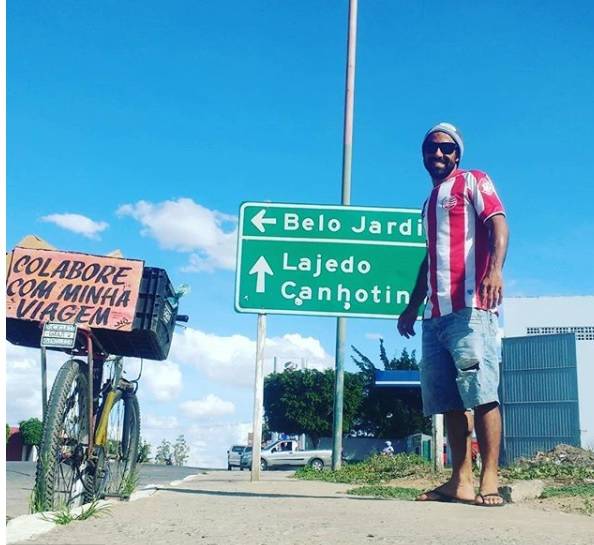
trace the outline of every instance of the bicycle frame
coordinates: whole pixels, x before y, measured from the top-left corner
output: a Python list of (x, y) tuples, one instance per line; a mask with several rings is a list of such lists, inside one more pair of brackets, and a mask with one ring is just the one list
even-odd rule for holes
[(109, 415), (114, 404), (115, 403), (116, 393), (115, 389), (111, 389), (108, 393), (103, 405), (100, 418), (95, 431), (94, 440), (94, 445), (104, 447), (107, 442), (108, 423)]
[(93, 343), (96, 342), (91, 331), (79, 328), (78, 333), (81, 334), (85, 341), (87, 354), (87, 410), (89, 426), (89, 437), (87, 449), (88, 458), (93, 459), (95, 446), (105, 447), (107, 440), (109, 414), (116, 400), (117, 383), (121, 374), (121, 357), (116, 362), (117, 372), (115, 376), (114, 384), (106, 396), (102, 406), (101, 415), (98, 422), (95, 422), (94, 401), (94, 348)]
[(89, 432), (89, 444), (88, 449), (89, 459), (93, 454), (95, 446), (104, 447), (107, 445), (109, 416), (113, 407), (116, 402), (117, 392), (122, 372), (122, 357), (116, 357), (114, 361), (114, 369), (113, 382), (110, 389), (107, 393), (101, 406), (99, 421), (95, 422), (93, 416), (94, 416), (93, 405), (94, 401), (93, 394), (93, 375), (94, 371), (93, 340), (92, 332), (81, 331), (86, 338), (88, 355), (88, 382), (89, 386), (88, 405), (90, 427)]

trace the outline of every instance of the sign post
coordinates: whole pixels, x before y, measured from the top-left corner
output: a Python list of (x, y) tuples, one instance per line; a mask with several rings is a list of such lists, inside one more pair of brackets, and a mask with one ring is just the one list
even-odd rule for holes
[(45, 422), (46, 413), (47, 409), (47, 355), (46, 348), (42, 346), (41, 349), (41, 384), (42, 406), (42, 421)]
[(257, 344), (255, 374), (255, 390), (253, 416), (252, 464), (251, 471), (251, 481), (260, 481), (260, 463), (262, 424), (263, 388), (263, 354), (266, 335), (266, 314), (259, 314), (257, 325)]
[(432, 416), (432, 447), (433, 469), (437, 472), (442, 472), (444, 468), (444, 418), (442, 414), (436, 414)]

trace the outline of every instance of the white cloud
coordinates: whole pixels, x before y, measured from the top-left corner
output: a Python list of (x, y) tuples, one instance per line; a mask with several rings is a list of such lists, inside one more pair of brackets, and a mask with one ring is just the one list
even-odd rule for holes
[[(141, 234), (156, 239), (161, 248), (190, 253), (189, 262), (183, 270), (187, 272), (210, 271), (217, 269), (235, 269), (236, 256), (237, 218), (205, 207), (188, 198), (181, 198), (175, 201), (166, 201), (155, 204), (141, 200), (135, 204), (126, 204), (120, 207), (117, 212), (119, 216), (129, 216), (140, 222), (143, 227)], [(232, 230), (223, 230), (225, 225)]]
[(235, 406), (232, 402), (226, 401), (213, 394), (209, 394), (205, 397), (198, 400), (189, 400), (184, 402), (179, 405), (179, 408), (184, 415), (191, 419), (202, 419), (228, 415), (235, 413)]
[[(36, 349), (16, 346), (6, 342), (6, 418), (9, 425), (16, 426), (21, 421), (32, 417), (41, 418), (42, 411), (41, 392), (41, 376), (40, 351)], [(54, 379), (59, 368), (69, 357), (65, 354), (53, 351), (47, 351), (47, 380), (48, 390), (47, 395), (49, 396)]]
[[(183, 365), (192, 365), (205, 374), (207, 378), (230, 385), (249, 386), (253, 385), (256, 348), (256, 342), (243, 335), (219, 336), (187, 327), (182, 334), (175, 334), (170, 356), (171, 360)], [(311, 337), (304, 337), (298, 334), (287, 334), (281, 337), (270, 338), (266, 340), (264, 352), (265, 361), (264, 366), (265, 373), (273, 371), (273, 361), (276, 355), (280, 371), (285, 361), (292, 361), (301, 365), (302, 359), (308, 368), (325, 369), (333, 366), (334, 360), (324, 349), (319, 340)]]
[(155, 430), (166, 430), (177, 429), (179, 425), (178, 419), (174, 416), (163, 416), (151, 414), (150, 413), (142, 416), (142, 430), (148, 429)]
[(382, 335), (378, 333), (366, 333), (365, 336), (366, 339), (371, 340), (379, 340), (383, 338), (383, 335)]
[[(141, 389), (148, 388), (149, 393), (154, 400), (162, 402), (168, 402), (177, 399), (182, 389), (182, 374), (179, 365), (170, 361), (161, 361), (144, 360), (143, 367), (142, 377), (140, 381)], [(125, 360), (130, 362), (130, 359)]]
[(42, 221), (53, 223), (65, 229), (84, 236), (91, 239), (99, 239), (99, 233), (107, 229), (108, 225), (106, 222), (97, 222), (81, 214), (64, 213), (62, 214), (50, 214), (41, 218)]

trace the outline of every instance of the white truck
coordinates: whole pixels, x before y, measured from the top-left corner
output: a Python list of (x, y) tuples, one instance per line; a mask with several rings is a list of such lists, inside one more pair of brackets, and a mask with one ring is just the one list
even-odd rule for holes
[[(296, 467), (308, 465), (317, 470), (321, 470), (326, 466), (330, 466), (332, 459), (332, 450), (301, 450), (298, 445), (298, 441), (285, 439), (274, 442), (261, 449), (261, 470), (265, 470), (273, 467), (290, 466)], [(249, 446), (242, 455), (241, 460), (241, 468), (251, 468), (252, 458), (252, 450)]]
[(228, 468), (229, 472), (234, 467), (241, 468), (240, 462), (241, 460), (241, 456), (247, 447), (248, 446), (242, 445), (232, 445), (230, 449), (227, 451), (228, 459)]

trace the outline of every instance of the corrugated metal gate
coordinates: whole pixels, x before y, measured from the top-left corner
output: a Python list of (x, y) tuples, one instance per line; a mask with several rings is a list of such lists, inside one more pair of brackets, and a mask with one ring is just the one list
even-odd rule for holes
[(530, 457), (537, 451), (546, 451), (561, 443), (580, 446), (580, 436), (577, 373), (576, 342), (574, 333), (510, 338), (503, 338), (502, 355), (501, 396), (503, 416), (503, 463), (510, 464), (519, 457)]

